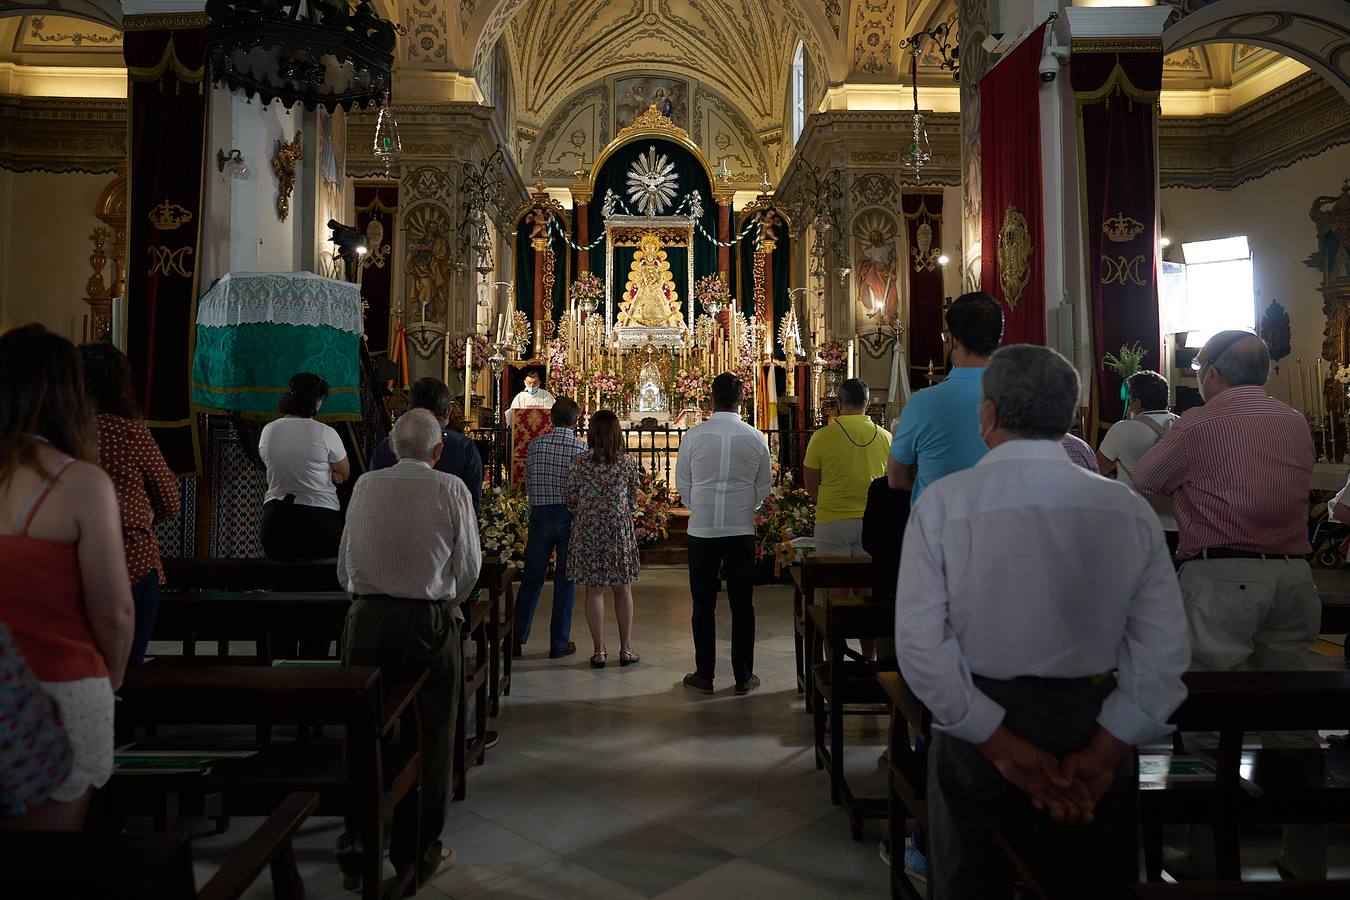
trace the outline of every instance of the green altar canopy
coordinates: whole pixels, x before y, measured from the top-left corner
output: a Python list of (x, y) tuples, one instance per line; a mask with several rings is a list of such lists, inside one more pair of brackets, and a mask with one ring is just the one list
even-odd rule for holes
[(288, 273), (227, 273), (199, 301), (192, 375), (192, 404), (195, 411), (214, 413), (238, 413), (249, 419), (269, 420), (278, 417), (277, 404), (293, 374), (306, 371), (322, 376), (331, 389), (318, 420), (330, 421), (360, 419), (359, 349), (362, 330), (360, 286), (304, 272)]

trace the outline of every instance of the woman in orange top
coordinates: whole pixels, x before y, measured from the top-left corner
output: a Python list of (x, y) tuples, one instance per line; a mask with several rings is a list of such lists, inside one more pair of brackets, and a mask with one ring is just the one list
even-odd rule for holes
[(99, 463), (112, 479), (120, 507), (125, 553), (135, 611), (135, 633), (129, 662), (133, 666), (142, 664), (156, 616), (163, 573), (155, 522), (175, 519), (181, 511), (177, 480), (141, 417), (133, 393), (130, 365), (125, 354), (107, 342), (80, 345), (85, 387), (96, 411)]
[(121, 684), (132, 640), (133, 612), (116, 495), (108, 475), (94, 463), (94, 422), (83, 386), (79, 356), (72, 343), (36, 324), (11, 330), (0, 337), (0, 620), (8, 627), (30, 667), (56, 705), (73, 751), (73, 771), (45, 803), (10, 823), (8, 827), (53, 830), (80, 830), (92, 790), (108, 781), (113, 767), (113, 693)]

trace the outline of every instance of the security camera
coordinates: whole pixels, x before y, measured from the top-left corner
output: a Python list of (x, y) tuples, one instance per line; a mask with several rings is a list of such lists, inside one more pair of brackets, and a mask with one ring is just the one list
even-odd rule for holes
[(1038, 68), (1039, 75), (1041, 80), (1046, 83), (1050, 83), (1054, 81), (1058, 75), (1059, 67), (1058, 61), (1048, 50), (1041, 58)]

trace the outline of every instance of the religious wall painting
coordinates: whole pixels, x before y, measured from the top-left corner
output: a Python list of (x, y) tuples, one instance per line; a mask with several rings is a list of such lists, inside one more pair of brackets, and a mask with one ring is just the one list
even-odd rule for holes
[(873, 208), (859, 213), (854, 220), (853, 232), (854, 244), (854, 268), (857, 299), (867, 317), (875, 317), (882, 314), (894, 317), (898, 308), (899, 255), (896, 240), (898, 228), (895, 216), (886, 210)]
[(654, 104), (662, 114), (680, 128), (688, 130), (689, 84), (682, 80), (650, 76), (620, 79), (615, 82), (615, 112), (616, 128), (620, 129), (630, 126), (643, 113)]
[(316, 111), (317, 123), (317, 188), (315, 192), (316, 209), (314, 219), (316, 255), (331, 247), (327, 222), (334, 219), (343, 222), (345, 210), (346, 129), (345, 112), (339, 111), (332, 115), (321, 105)]
[(405, 307), (412, 318), (419, 321), (437, 320), (442, 317), (448, 297), (450, 278), (451, 237), (453, 225), (444, 209), (436, 205), (424, 203), (412, 208), (404, 221), (405, 239), (404, 269), (405, 275)]

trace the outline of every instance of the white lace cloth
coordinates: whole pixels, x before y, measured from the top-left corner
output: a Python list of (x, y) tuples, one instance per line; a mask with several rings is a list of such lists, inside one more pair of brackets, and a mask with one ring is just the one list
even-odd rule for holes
[(64, 802), (76, 801), (90, 788), (102, 787), (110, 778), (114, 765), (114, 698), (109, 678), (94, 677), (64, 682), (42, 682), (43, 689), (54, 701), (73, 751), (71, 775), (50, 795), (53, 799)]
[(222, 277), (198, 302), (197, 325), (219, 327), (258, 323), (325, 326), (356, 334), (362, 333), (360, 285), (326, 278), (307, 272), (286, 273), (229, 273)]

